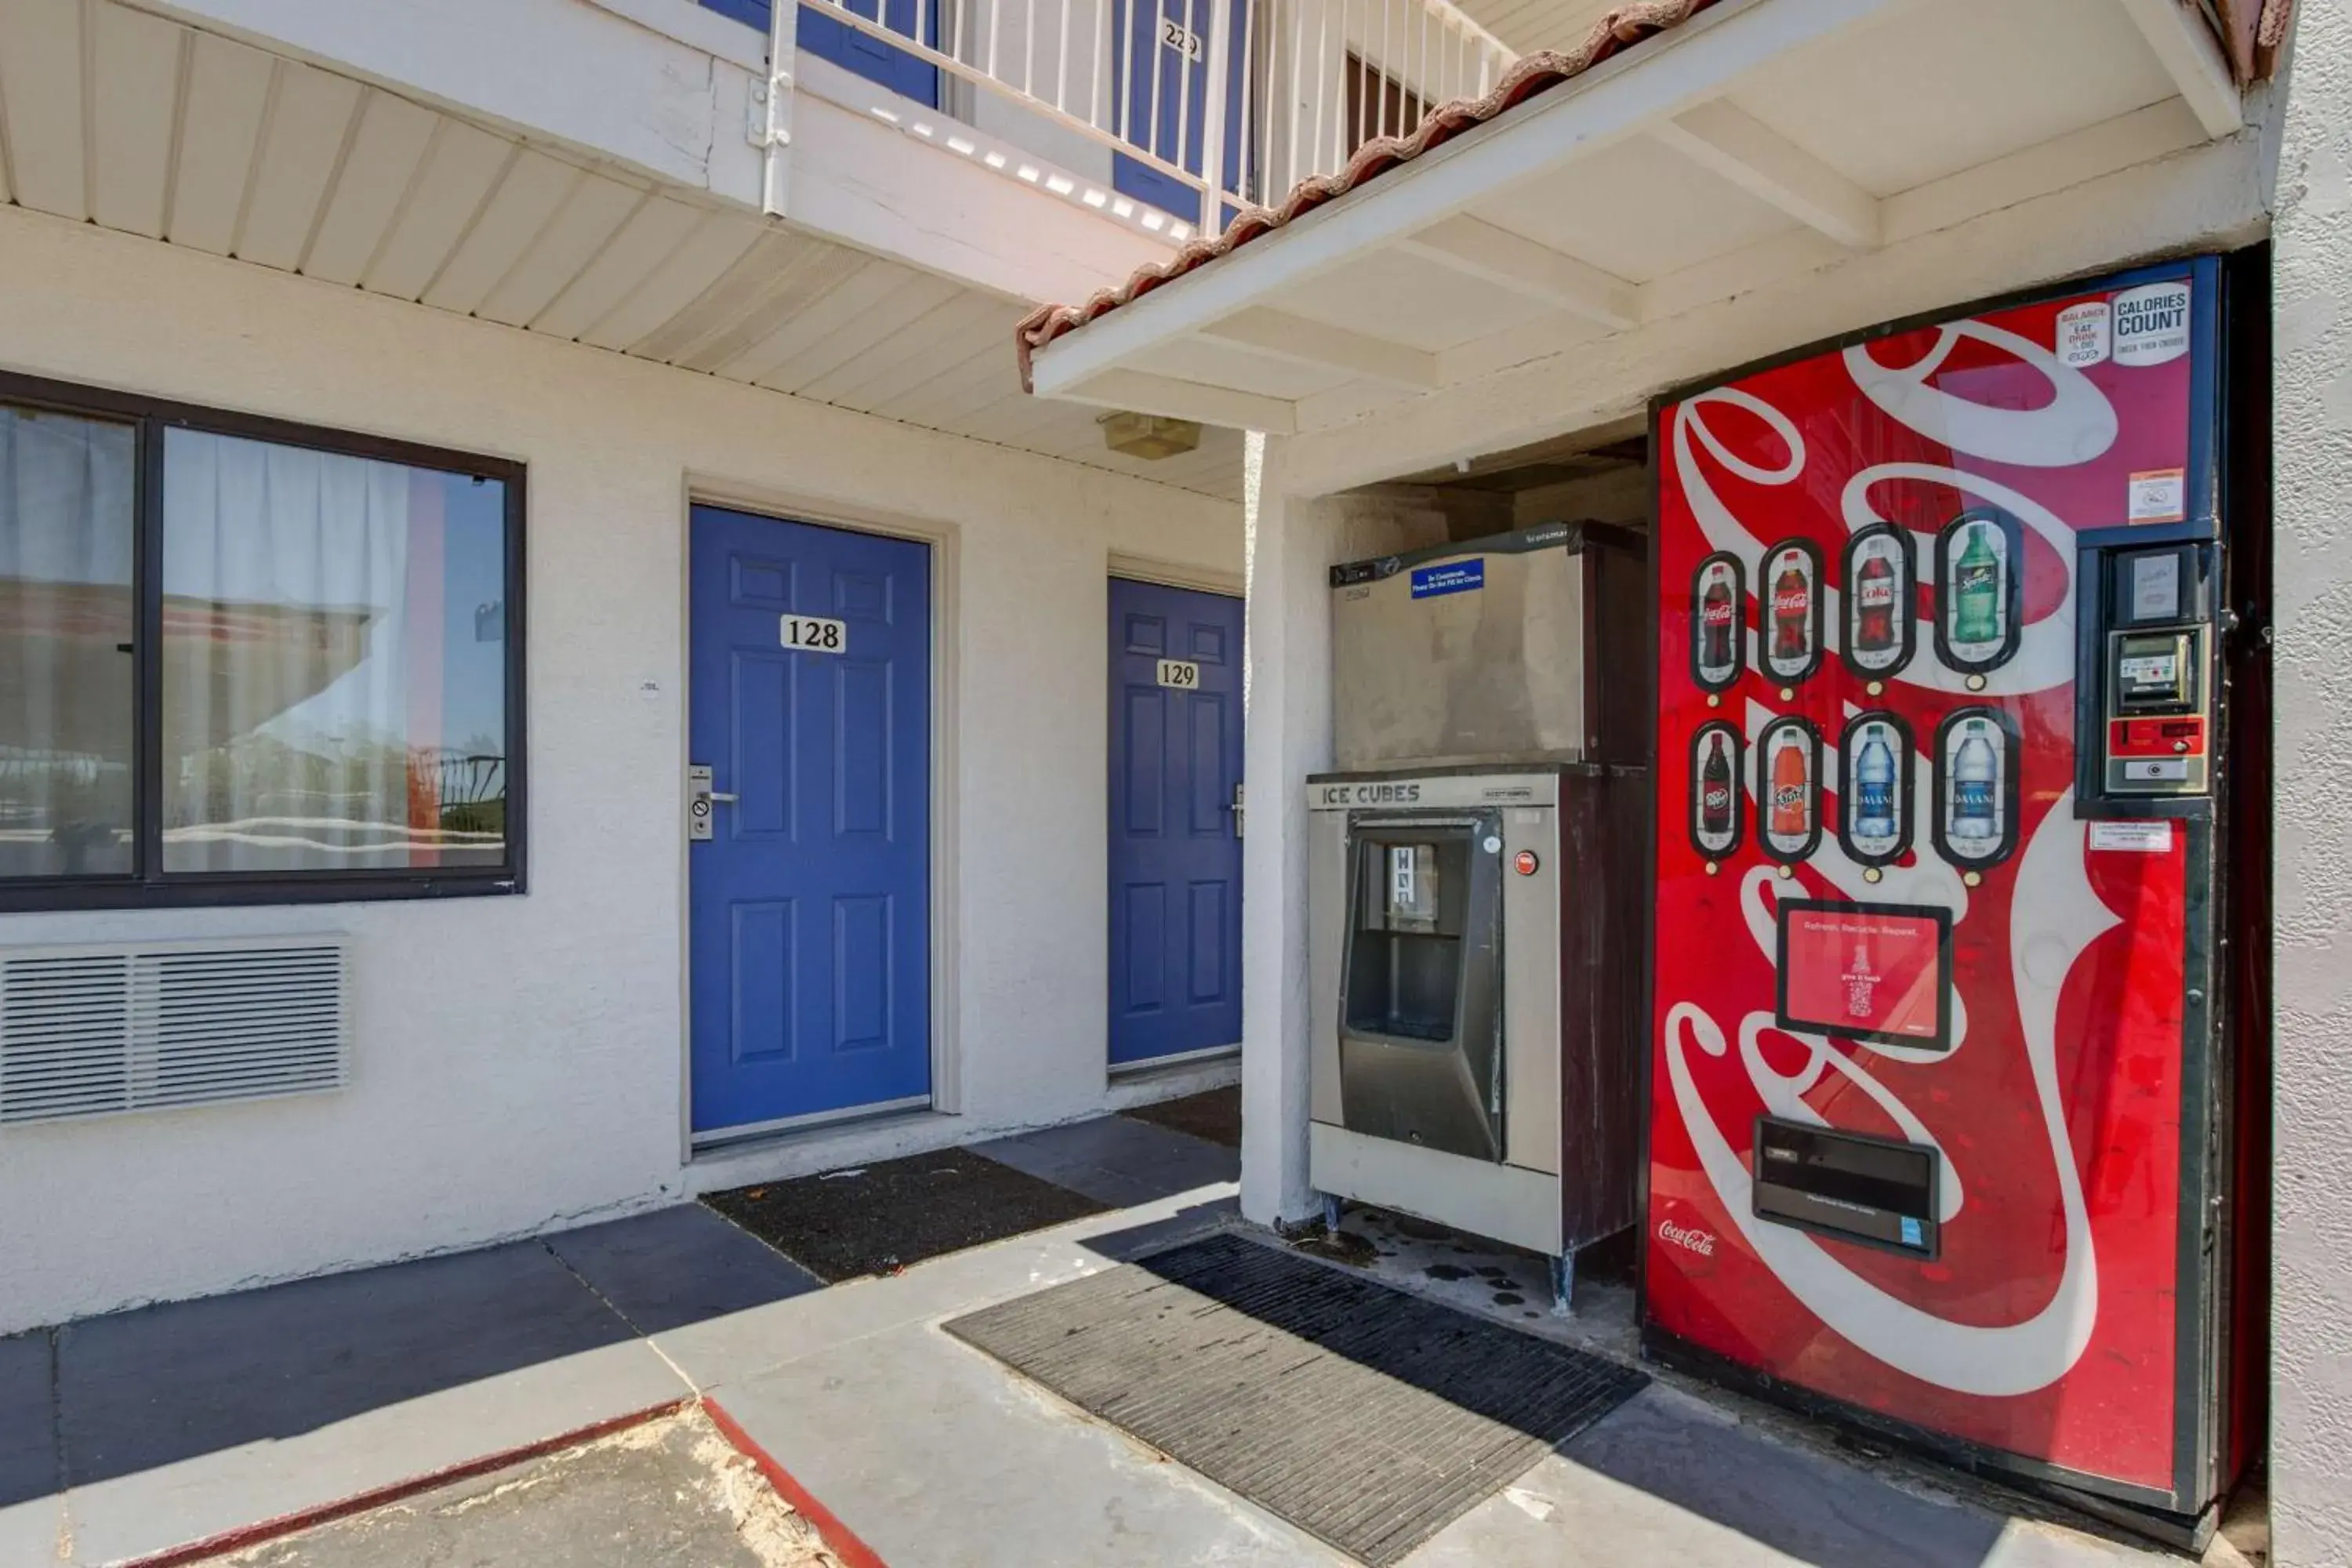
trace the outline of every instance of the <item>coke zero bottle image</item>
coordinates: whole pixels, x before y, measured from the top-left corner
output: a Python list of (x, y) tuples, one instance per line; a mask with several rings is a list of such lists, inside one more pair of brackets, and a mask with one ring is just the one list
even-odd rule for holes
[(1700, 835), (1706, 845), (1725, 844), (1731, 837), (1733, 823), (1734, 788), (1728, 740), (1719, 730), (1711, 737), (1709, 750), (1700, 775)]
[(1854, 652), (1864, 655), (1883, 655), (1895, 651), (1896, 632), (1895, 622), (1896, 581), (1893, 564), (1885, 553), (1874, 552), (1862, 560), (1853, 586), (1856, 606), (1853, 640)]

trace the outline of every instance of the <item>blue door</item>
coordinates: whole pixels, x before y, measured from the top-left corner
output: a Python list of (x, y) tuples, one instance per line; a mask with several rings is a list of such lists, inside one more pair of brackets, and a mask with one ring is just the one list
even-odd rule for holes
[[(795, 47), (839, 65), (900, 95), (936, 109), (939, 101), (939, 68), (846, 23), (831, 13), (837, 7), (936, 48), (940, 37), (940, 11), (946, 0), (824, 0), (821, 4), (802, 5), (795, 22)], [(768, 33), (774, 0), (698, 0), (704, 6)]]
[(1110, 586), (1110, 1063), (1116, 1067), (1236, 1045), (1241, 1038), (1241, 851), (1234, 807), (1243, 763), (1242, 650), (1243, 602), (1231, 596), (1113, 578)]
[(691, 510), (689, 762), (712, 769), (711, 837), (690, 843), (691, 1127), (700, 1134), (924, 1101), (930, 1093), (929, 871), (930, 805), (930, 554), (926, 545), (697, 506)]
[[(1230, 29), (1222, 164), (1225, 191), (1239, 187), (1244, 151), (1241, 134), (1247, 61), (1242, 30), (1246, 25), (1246, 0), (1117, 0), (1124, 54), (1112, 73), (1113, 126), (1121, 139), (1198, 176), (1205, 170), (1207, 72), (1213, 29)], [(1197, 225), (1202, 211), (1198, 189), (1140, 160), (1114, 153), (1112, 184), (1116, 190)]]

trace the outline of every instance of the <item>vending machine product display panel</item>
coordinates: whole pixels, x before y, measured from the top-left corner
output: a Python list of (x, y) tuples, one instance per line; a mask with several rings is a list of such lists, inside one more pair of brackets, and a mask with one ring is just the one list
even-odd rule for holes
[(1801, 353), (1655, 405), (1656, 784), (1642, 1314), (1651, 1352), (1994, 1468), (2179, 1521), (2205, 1515), (2228, 1484), (2234, 1389), (2227, 1383), (2231, 1049), (2228, 929), (2225, 642), (2232, 601), (2216, 410), (2222, 268), (2194, 258)]

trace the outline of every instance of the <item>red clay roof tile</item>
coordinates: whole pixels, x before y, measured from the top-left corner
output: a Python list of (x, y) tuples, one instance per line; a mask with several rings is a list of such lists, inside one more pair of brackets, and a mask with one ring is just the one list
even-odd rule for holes
[(1033, 354), (1051, 342), (1378, 177), (1660, 32), (1671, 29), (1714, 4), (1716, 0), (1635, 0), (1601, 16), (1580, 45), (1568, 51), (1541, 51), (1520, 58), (1492, 90), (1481, 98), (1455, 100), (1434, 108), (1410, 136), (1377, 138), (1363, 144), (1339, 173), (1304, 179), (1277, 207), (1245, 207), (1221, 236), (1197, 237), (1167, 260), (1142, 268), (1121, 286), (1099, 291), (1081, 306), (1043, 305), (1016, 327), (1016, 343), (1024, 391), (1031, 391)]

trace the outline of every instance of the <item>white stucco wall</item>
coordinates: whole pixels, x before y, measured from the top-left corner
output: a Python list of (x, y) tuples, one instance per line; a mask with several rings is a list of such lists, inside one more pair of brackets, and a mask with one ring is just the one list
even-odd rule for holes
[(2343, 1198), (2352, 1178), (2352, 710), (2344, 701), (2342, 671), (2352, 636), (2352, 14), (2341, 0), (2302, 0), (2286, 78), (2273, 256), (2275, 348), (2273, 440), (2276, 808), (2274, 826), (2274, 1163), (2272, 1492), (2276, 1563), (2293, 1567), (2352, 1563), (2352, 1214)]
[(938, 575), (954, 667), (939, 694), (952, 718), (954, 772), (940, 780), (959, 848), (950, 886), (955, 986), (935, 1011), (957, 1031), (961, 1114), (727, 1163), (740, 1179), (1080, 1115), (1106, 1103), (1106, 558), (1110, 552), (1239, 575), (1240, 513), (1230, 503), (885, 421), (13, 209), (1, 209), (0, 367), (523, 459), (529, 468), (530, 894), (522, 897), (321, 907), (0, 917), (0, 943), (340, 930), (352, 933), (355, 1033), (352, 1086), (333, 1097), (0, 1131), (0, 1331), (127, 1304), (440, 1249), (661, 1201), (710, 1177), (681, 1162), (685, 505), (690, 485), (791, 514), (875, 518), (945, 531)]

